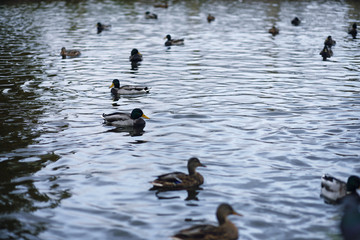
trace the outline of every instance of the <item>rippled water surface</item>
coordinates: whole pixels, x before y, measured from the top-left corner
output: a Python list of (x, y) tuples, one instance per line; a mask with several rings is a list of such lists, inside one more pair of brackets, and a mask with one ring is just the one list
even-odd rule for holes
[[(348, 175), (360, 173), (359, 113), (360, 107), (360, 42), (351, 38), (346, 32), (353, 22), (359, 21), (360, 5), (358, 1), (230, 1), (224, 0), (202, 1), (170, 1), (167, 9), (153, 7), (155, 1), (75, 0), (67, 1), (5, 1), (0, 4), (0, 97), (1, 101), (0, 192), (0, 237), (6, 239), (165, 239), (179, 230), (197, 223), (216, 223), (215, 210), (219, 203), (228, 202), (245, 217), (230, 217), (239, 229), (241, 239), (341, 239), (338, 224), (340, 218), (339, 207), (325, 204), (319, 196), (321, 174), (329, 173), (345, 180)], [(196, 196), (185, 191), (167, 192), (155, 195), (148, 183), (157, 175), (172, 171), (186, 171), (186, 161), (193, 156), (198, 157), (208, 168), (198, 170), (206, 179)], [(131, 132), (103, 125), (100, 114), (118, 111), (129, 112), (138, 106), (150, 117), (142, 135), (136, 136)], [(113, 78), (119, 78), (122, 84), (146, 85), (152, 88), (150, 94), (139, 96), (122, 96), (115, 105), (110, 96), (109, 87)], [(323, 62), (319, 53), (328, 34), (337, 41), (332, 58)], [(128, 58), (132, 48), (137, 48), (143, 55), (144, 60), (137, 70), (131, 68)], [(62, 46), (82, 50), (79, 58), (62, 59), (59, 54)], [(185, 39), (185, 46), (163, 47), (165, 34)], [(97, 34), (95, 25), (99, 21), (113, 26), (110, 30)], [(146, 20), (143, 14), (148, 10), (158, 14), (159, 20)], [(266, 31), (274, 24), (280, 28), (280, 34), (274, 37)], [(291, 26), (290, 21), (296, 15), (303, 21), (299, 27)], [(208, 13), (215, 15), (216, 20), (210, 24), (205, 20)]]

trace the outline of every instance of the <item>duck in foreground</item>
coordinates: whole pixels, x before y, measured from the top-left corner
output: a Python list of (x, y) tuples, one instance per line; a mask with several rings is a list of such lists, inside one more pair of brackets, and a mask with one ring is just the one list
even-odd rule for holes
[(105, 30), (109, 30), (111, 27), (111, 25), (106, 25), (99, 22), (97, 24), (97, 32), (98, 34)]
[(137, 108), (134, 108), (131, 113), (126, 113), (118, 112), (110, 114), (104, 114), (102, 115), (105, 124), (114, 126), (119, 127), (145, 127), (145, 122), (143, 118), (149, 119), (143, 112), (141, 109)]
[(68, 50), (67, 51), (65, 47), (62, 47), (60, 55), (61, 55), (64, 60), (67, 56), (70, 57), (76, 57), (81, 55), (79, 54), (81, 54), (79, 50), (73, 50), (75, 49)]
[(223, 203), (218, 206), (216, 213), (217, 219), (220, 226), (206, 225), (196, 225), (187, 229), (182, 230), (178, 233), (172, 236), (173, 240), (233, 240), (237, 240), (239, 235), (237, 227), (229, 220), (228, 220), (227, 216), (231, 215), (235, 215), (242, 216), (242, 215), (233, 210), (233, 208), (229, 204)]
[(301, 23), (301, 20), (297, 17), (296, 17), (291, 21), (292, 25), (297, 26)]
[(356, 39), (357, 31), (357, 25), (355, 22), (352, 26), (352, 27), (351, 31), (350, 29), (348, 33), (352, 35), (353, 39)]
[(119, 97), (119, 95), (127, 95), (149, 93), (150, 89), (150, 88), (142, 86), (125, 85), (120, 87), (120, 82), (117, 78), (112, 81), (112, 85), (110, 86), (111, 90), (111, 95), (115, 98)]
[(158, 18), (157, 14), (149, 12), (150, 11), (146, 11), (145, 14), (145, 18), (148, 19), (157, 19)]
[(326, 174), (322, 176), (321, 181), (321, 197), (323, 197), (324, 198), (326, 203), (330, 203), (335, 204), (341, 202), (344, 197), (348, 195), (352, 195), (360, 200), (360, 198), (356, 191), (356, 190), (360, 188), (360, 178), (357, 176), (352, 175), (348, 178), (347, 183), (344, 182), (338, 179), (327, 174)]
[(270, 28), (268, 32), (272, 34), (274, 36), (278, 34), (279, 34), (279, 29), (274, 26), (272, 26), (271, 30)]
[(159, 176), (153, 181), (150, 183), (154, 186), (150, 190), (177, 190), (184, 189), (195, 188), (202, 184), (203, 184), (204, 180), (203, 176), (199, 173), (195, 171), (197, 167), (207, 167), (200, 162), (198, 158), (193, 157), (188, 160), (187, 166), (189, 174), (187, 174), (180, 172), (175, 172), (164, 174)]
[(184, 39), (173, 39), (172, 40), (171, 35), (168, 34), (164, 39), (167, 39), (166, 43), (165, 41), (165, 46), (180, 45), (184, 45)]

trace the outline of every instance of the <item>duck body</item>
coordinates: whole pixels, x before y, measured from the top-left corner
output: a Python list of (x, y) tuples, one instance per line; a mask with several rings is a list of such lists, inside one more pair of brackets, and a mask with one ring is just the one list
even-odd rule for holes
[(274, 26), (272, 26), (271, 30), (270, 28), (268, 32), (272, 34), (274, 36), (278, 34), (279, 34), (279, 29)]
[(321, 52), (320, 51), (320, 55), (324, 58), (323, 59), (324, 62), (327, 58), (331, 58), (331, 57), (333, 54), (332, 50), (325, 45)]
[(129, 61), (133, 63), (137, 63), (142, 61), (143, 60), (142, 55), (137, 49), (132, 49), (131, 53), (129, 57)]
[(164, 38), (168, 40), (165, 42), (165, 46), (181, 45), (184, 45), (184, 39), (173, 39), (172, 40), (171, 35), (168, 35)]
[(356, 39), (357, 33), (357, 25), (355, 22), (352, 26), (352, 27), (351, 31), (350, 29), (348, 33), (352, 35), (353, 39)]
[(111, 95), (116, 98), (120, 95), (129, 95), (140, 94), (149, 93), (150, 89), (150, 88), (142, 86), (125, 85), (120, 87), (120, 82), (118, 79), (114, 79), (111, 86), (110, 85), (111, 91)]
[(154, 7), (159, 8), (168, 8), (168, 4), (166, 1), (165, 3), (161, 4), (163, 3), (155, 4), (154, 3)]
[(105, 30), (109, 30), (111, 27), (111, 25), (106, 25), (99, 22), (97, 24), (97, 32), (98, 34)]
[(203, 176), (196, 171), (196, 167), (206, 167), (196, 158), (189, 158), (187, 166), (189, 173), (190, 174), (186, 174), (181, 172), (175, 172), (164, 174), (159, 176), (153, 181), (151, 183), (154, 187), (150, 190), (177, 190), (184, 189), (195, 188), (202, 184), (203, 184), (204, 180)]
[(355, 240), (355, 239), (359, 240), (360, 238), (360, 203), (359, 199), (354, 196), (347, 196), (344, 198), (343, 205), (343, 213), (342, 218), (340, 224), (340, 229), (344, 240)]
[(233, 223), (226, 218), (230, 215), (235, 215), (242, 216), (242, 215), (234, 211), (232, 207), (228, 204), (223, 203), (218, 206), (216, 214), (219, 226), (207, 225), (196, 225), (192, 227), (182, 230), (178, 233), (173, 236), (173, 240), (237, 240), (239, 236), (237, 227)]
[(109, 114), (104, 114), (102, 115), (105, 124), (114, 126), (119, 127), (145, 127), (145, 122), (143, 118), (149, 119), (143, 112), (140, 108), (134, 108), (130, 114), (128, 113), (117, 112)]
[(209, 23), (215, 20), (215, 17), (213, 15), (209, 14), (208, 13), (207, 20)]
[(301, 21), (298, 17), (296, 17), (291, 21), (292, 25), (296, 26), (300, 25)]
[(158, 18), (157, 14), (149, 12), (148, 10), (146, 13), (145, 11), (145, 18), (148, 19), (158, 19)]
[(73, 49), (69, 50), (65, 50), (67, 49), (64, 47), (62, 47), (60, 55), (61, 55), (64, 60), (67, 57), (76, 57), (81, 55), (81, 52), (78, 50)]

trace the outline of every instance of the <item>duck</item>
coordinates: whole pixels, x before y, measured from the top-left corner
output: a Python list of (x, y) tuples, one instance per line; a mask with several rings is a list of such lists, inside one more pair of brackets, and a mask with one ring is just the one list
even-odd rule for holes
[(111, 25), (106, 25), (99, 22), (97, 24), (97, 32), (98, 34), (102, 32), (104, 30), (109, 30), (111, 27)]
[(301, 23), (301, 20), (297, 17), (296, 17), (291, 21), (292, 25), (297, 26)]
[(150, 88), (142, 86), (126, 85), (120, 87), (120, 82), (118, 79), (114, 79), (110, 87), (111, 89), (111, 95), (114, 97), (118, 97), (118, 95), (122, 95), (137, 94), (149, 93), (150, 89)]
[(279, 29), (277, 28), (273, 25), (271, 29), (270, 28), (268, 32), (272, 34), (274, 36), (278, 34), (279, 34)]
[(320, 55), (323, 57), (323, 61), (326, 61), (327, 58), (331, 58), (331, 57), (333, 54), (332, 50), (325, 45), (321, 52), (320, 51)]
[(180, 45), (184, 45), (184, 39), (173, 39), (172, 40), (171, 35), (168, 34), (164, 39), (167, 39), (166, 43), (165, 41), (165, 46)]
[(64, 47), (62, 47), (60, 55), (61, 55), (64, 60), (67, 56), (70, 57), (75, 57), (80, 56), (81, 52), (78, 50), (70, 49), (72, 50), (66, 50), (66, 48)]
[(129, 61), (133, 63), (133, 62), (136, 63), (137, 63), (143, 60), (142, 58), (142, 54), (137, 50), (139, 49), (134, 48), (133, 50), (132, 48), (131, 55), (129, 57)]
[(146, 11), (145, 14), (145, 18), (148, 19), (157, 19), (158, 18), (157, 14), (149, 12), (150, 11)]
[(154, 7), (159, 8), (168, 8), (168, 3), (166, 2), (164, 3), (154, 4)]
[(215, 20), (215, 17), (213, 15), (209, 14), (208, 13), (207, 20), (209, 23)]
[(331, 48), (331, 47), (336, 45), (336, 41), (331, 38), (333, 37), (329, 36), (325, 39), (324, 44), (324, 45), (330, 48)]
[(344, 240), (349, 240), (360, 239), (360, 203), (359, 199), (353, 196), (346, 196), (343, 202), (343, 212), (342, 217), (340, 223), (340, 229)]
[(201, 163), (199, 159), (195, 157), (193, 157), (188, 160), (187, 166), (189, 174), (184, 173), (180, 172), (174, 172), (161, 175), (151, 182), (150, 182), (153, 186), (152, 190), (177, 190), (184, 189), (195, 188), (202, 184), (203, 184), (204, 180), (203, 176), (195, 170), (198, 167), (207, 167)]
[(351, 195), (358, 198), (360, 201), (360, 198), (356, 191), (356, 190), (360, 188), (360, 178), (357, 176), (353, 175), (348, 177), (348, 179), (346, 183), (328, 174), (324, 174), (321, 179), (321, 197), (323, 197), (324, 198), (326, 203), (334, 203), (332, 204), (340, 203), (345, 196)]
[(352, 26), (352, 27), (351, 31), (350, 29), (348, 33), (352, 35), (353, 39), (356, 39), (357, 31), (357, 25), (355, 22)]
[(103, 118), (106, 125), (110, 125), (118, 127), (145, 127), (145, 122), (143, 118), (147, 119), (151, 119), (150, 118), (146, 116), (140, 108), (134, 108), (130, 114), (128, 113), (117, 112), (109, 114), (103, 114), (102, 117)]
[(227, 218), (229, 215), (233, 215), (242, 216), (242, 214), (237, 213), (232, 207), (232, 206), (226, 203), (223, 203), (218, 206), (216, 213), (216, 215), (219, 225), (219, 226), (208, 225), (206, 224), (200, 225), (196, 225), (192, 227), (182, 230), (173, 236), (172, 237), (173, 240), (186, 240), (184, 239), (191, 240), (237, 240), (239, 236), (238, 230), (236, 226)]

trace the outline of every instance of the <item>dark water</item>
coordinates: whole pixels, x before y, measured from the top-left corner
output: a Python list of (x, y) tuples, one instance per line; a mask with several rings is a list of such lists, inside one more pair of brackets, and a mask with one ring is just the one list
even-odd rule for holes
[[(337, 225), (340, 218), (339, 208), (325, 204), (319, 197), (321, 175), (328, 172), (342, 179), (360, 172), (359, 156), (360, 64), (360, 42), (347, 35), (348, 26), (359, 20), (360, 4), (356, 1), (170, 1), (168, 9), (153, 8), (154, 1), (92, 1), (1, 1), (0, 6), (0, 97), (1, 101), (0, 192), (0, 239), (166, 239), (181, 228), (195, 224), (184, 219), (207, 223), (216, 223), (214, 212), (219, 203), (228, 202), (245, 217), (230, 217), (240, 230), (240, 239), (341, 239)], [(162, 193), (161, 197), (180, 197), (172, 199), (158, 199), (150, 189), (149, 181), (159, 174), (171, 171), (185, 171), (186, 160), (195, 155), (209, 167), (199, 170), (206, 180), (195, 198), (185, 191)], [(142, 136), (135, 136), (102, 124), (101, 114), (119, 110), (128, 112), (139, 106), (150, 118)], [(143, 96), (122, 97), (115, 107), (108, 91), (113, 78), (119, 78), (121, 83), (151, 86), (151, 93)], [(323, 62), (319, 53), (328, 34), (337, 41), (332, 58)], [(135, 46), (143, 54), (144, 60), (137, 70), (132, 70), (127, 57)], [(185, 39), (185, 46), (165, 48), (163, 37), (167, 34)], [(63, 46), (82, 50), (81, 58), (62, 59), (59, 54)], [(111, 30), (97, 34), (95, 24), (99, 21), (112, 25)], [(157, 13), (159, 20), (146, 20), (143, 13), (148, 10)], [(275, 23), (280, 29), (280, 34), (274, 37), (266, 32)], [(297, 27), (291, 26), (290, 21), (296, 14), (303, 22)], [(208, 13), (215, 15), (216, 20), (210, 24), (205, 20)]]

